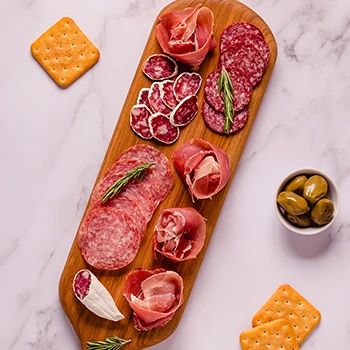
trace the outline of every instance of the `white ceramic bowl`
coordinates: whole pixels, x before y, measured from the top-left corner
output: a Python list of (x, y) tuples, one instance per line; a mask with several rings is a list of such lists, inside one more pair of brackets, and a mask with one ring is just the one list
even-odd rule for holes
[[(275, 208), (277, 216), (282, 224), (289, 230), (298, 234), (303, 235), (314, 235), (322, 232), (332, 225), (337, 215), (339, 210), (340, 202), (339, 192), (336, 185), (332, 179), (327, 175), (321, 171), (317, 169), (307, 168), (301, 168), (287, 175), (281, 183), (278, 188), (275, 197)], [(313, 175), (321, 175), (327, 180), (328, 184), (328, 192), (326, 197), (332, 201), (334, 205), (334, 212), (333, 217), (329, 223), (323, 226), (311, 227), (303, 228), (295, 226), (286, 220), (283, 214), (283, 209), (281, 209), (277, 202), (277, 196), (283, 189), (289, 180), (299, 175), (305, 175), (309, 177)]]

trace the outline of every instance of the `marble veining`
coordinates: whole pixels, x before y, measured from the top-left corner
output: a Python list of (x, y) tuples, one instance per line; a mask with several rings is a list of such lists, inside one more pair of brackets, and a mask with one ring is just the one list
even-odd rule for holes
[[(281, 283), (290, 283), (321, 310), (323, 320), (302, 346), (303, 350), (350, 349), (350, 223), (348, 215), (350, 208), (350, 117), (350, 6), (348, 0), (298, 0), (292, 1), (270, 0), (245, 0), (245, 4), (255, 10), (269, 25), (276, 37), (279, 53), (275, 68), (255, 122), (181, 322), (177, 330), (169, 339), (153, 347), (158, 350), (197, 349), (240, 349), (238, 335), (251, 325), (251, 317)], [(1, 217), (0, 266), (1, 348), (12, 350), (77, 350), (81, 347), (58, 301), (58, 282), (69, 251), (151, 28), (160, 11), (170, 0), (86, 1), (2, 0), (0, 4), (0, 12), (5, 14), (0, 24), (2, 53), (0, 59), (0, 169)], [(337, 220), (324, 234), (314, 237), (293, 236), (281, 226), (274, 214), (273, 204), (276, 187), (286, 174), (300, 167), (315, 167), (329, 174), (337, 183), (341, 196), (341, 206)], [(30, 43), (62, 16), (71, 16), (100, 49), (101, 58), (98, 64), (68, 89), (59, 90), (30, 54)]]

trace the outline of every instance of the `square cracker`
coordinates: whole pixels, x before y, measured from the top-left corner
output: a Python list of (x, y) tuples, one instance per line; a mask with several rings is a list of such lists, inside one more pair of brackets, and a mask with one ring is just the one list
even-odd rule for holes
[(299, 350), (298, 343), (292, 326), (288, 320), (282, 318), (277, 320), (270, 322), (264, 324), (246, 331), (242, 332), (240, 336), (240, 342), (243, 350), (260, 350), (264, 349), (273, 350)]
[(71, 84), (83, 74), (99, 60), (100, 55), (99, 51), (80, 29), (72, 19), (68, 17), (64, 17), (56, 23), (43, 34), (35, 41), (31, 44), (31, 53), (57, 84), (62, 87), (67, 87)]
[(252, 322), (253, 326), (257, 326), (281, 318), (285, 318), (290, 321), (293, 327), (298, 343), (301, 344), (305, 338), (309, 335), (316, 325), (320, 322), (321, 316), (320, 312), (302, 296), (297, 292), (288, 284), (283, 284), (276, 291), (254, 316)]

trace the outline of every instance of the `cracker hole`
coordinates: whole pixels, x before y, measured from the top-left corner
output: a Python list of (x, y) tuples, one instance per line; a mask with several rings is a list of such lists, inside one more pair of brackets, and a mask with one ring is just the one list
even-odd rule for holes
[(267, 309), (264, 311), (268, 312), (270, 310)]
[(270, 346), (270, 343), (268, 343), (268, 346)]
[(73, 44), (72, 42), (72, 46), (75, 46), (74, 42)]
[(38, 51), (38, 48), (34, 49), (37, 51)]
[(277, 311), (278, 315), (280, 312), (281, 311)]
[(53, 68), (52, 71), (55, 71), (57, 69)]
[(71, 57), (69, 54), (68, 58), (70, 59)]
[(51, 50), (49, 49), (51, 48), (47, 48), (47, 51)]
[(288, 340), (289, 339), (292, 337), (288, 336)]
[(93, 55), (95, 55), (95, 52), (92, 52)]
[(275, 300), (275, 303), (277, 303), (277, 300)]
[(266, 330), (264, 330), (263, 333), (266, 334)]
[(53, 38), (54, 36), (53, 37), (52, 33), (50, 37)]
[(314, 317), (315, 321), (317, 318), (315, 315)]
[(279, 336), (279, 333), (276, 333), (276, 336)]
[(78, 65), (77, 68), (78, 69), (81, 67)]
[(45, 61), (47, 61), (46, 57), (44, 60)]
[(303, 304), (300, 302), (297, 304), (300, 306)]
[(294, 315), (292, 314), (294, 313), (290, 313), (290, 316)]
[(61, 81), (64, 81), (64, 78), (61, 78)]
[(305, 329), (308, 329), (307, 325), (306, 327), (305, 325)]
[(81, 53), (81, 56), (83, 56), (83, 53)]
[(54, 58), (57, 60), (58, 60), (58, 57)]
[(75, 32), (75, 35), (79, 34), (77, 33), (79, 32)]
[(298, 326), (294, 325), (292, 326), (295, 328)]
[(63, 33), (63, 36), (66, 36), (66, 33)]
[(68, 22), (67, 20), (66, 25), (69, 25), (69, 21)]
[(62, 48), (62, 45), (58, 46), (61, 48)]
[(65, 66), (64, 70), (66, 71), (67, 69)]
[(305, 318), (307, 316), (304, 315), (301, 317)]
[(295, 337), (298, 339), (299, 339), (299, 336)]
[(286, 301), (287, 305), (289, 302), (287, 299)]
[(256, 340), (255, 342), (257, 345), (258, 341), (258, 340)]

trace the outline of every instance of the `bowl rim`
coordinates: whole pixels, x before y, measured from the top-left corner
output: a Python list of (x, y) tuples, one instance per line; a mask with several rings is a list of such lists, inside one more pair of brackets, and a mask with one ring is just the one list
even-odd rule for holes
[[(340, 205), (340, 201), (339, 190), (336, 184), (332, 178), (323, 171), (316, 168), (298, 168), (285, 176), (278, 187), (274, 197), (274, 205), (277, 216), (284, 227), (291, 231), (300, 235), (309, 236), (318, 234), (324, 231), (331, 226), (338, 214)], [(285, 219), (277, 202), (277, 197), (280, 192), (287, 182), (297, 175), (318, 175), (322, 176), (327, 180), (329, 188), (332, 187), (332, 201), (334, 205), (334, 211), (333, 216), (331, 220), (328, 224), (318, 227), (311, 227), (303, 228), (295, 226), (290, 223)]]

